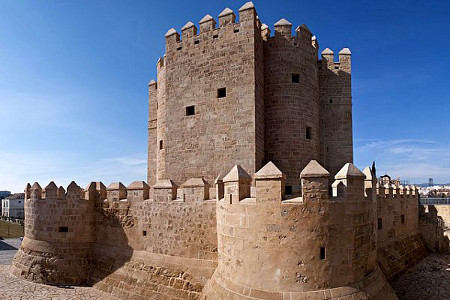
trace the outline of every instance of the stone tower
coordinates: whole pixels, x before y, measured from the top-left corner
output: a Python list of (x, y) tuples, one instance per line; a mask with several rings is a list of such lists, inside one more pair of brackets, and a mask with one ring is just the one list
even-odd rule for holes
[(193, 177), (202, 177), (211, 184), (221, 171), (229, 169), (236, 164), (242, 165), (252, 177), (267, 161), (273, 161), (286, 176), (286, 194), (297, 194), (301, 192), (299, 181), (300, 172), (310, 160), (318, 160), (334, 176), (342, 165), (353, 160), (352, 146), (351, 78), (350, 51), (346, 48), (339, 53), (339, 62), (334, 62), (332, 51), (327, 49), (322, 52), (322, 59), (318, 58), (318, 42), (306, 25), (299, 25), (292, 36), (292, 24), (283, 18), (275, 24), (274, 36), (270, 32), (268, 26), (260, 22), (253, 4), (249, 2), (239, 9), (239, 23), (233, 11), (227, 8), (219, 16), (218, 23), (208, 14), (199, 23), (199, 32), (193, 22), (188, 22), (181, 30), (181, 38), (174, 28), (166, 33), (166, 53), (157, 63), (157, 82), (152, 80), (149, 85), (149, 155), (148, 182), (152, 186), (159, 180), (172, 179), (178, 185)]

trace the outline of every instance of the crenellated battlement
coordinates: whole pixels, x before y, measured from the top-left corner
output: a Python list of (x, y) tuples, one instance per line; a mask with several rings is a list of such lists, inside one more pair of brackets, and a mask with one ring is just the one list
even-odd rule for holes
[(370, 168), (366, 167), (363, 173), (352, 164), (348, 163), (335, 175), (335, 179), (330, 186), (329, 181), (330, 173), (325, 169), (316, 161), (312, 160), (303, 170), (301, 173), (302, 196), (293, 198), (284, 196), (285, 186), (285, 176), (271, 161), (267, 164), (255, 174), (256, 197), (250, 197), (250, 189), (251, 177), (241, 166), (237, 165), (224, 177), (216, 179), (216, 184), (217, 194), (224, 196), (217, 200), (225, 203), (232, 204), (241, 203), (242, 199), (244, 204), (253, 203), (264, 202), (268, 195), (269, 189), (271, 194), (270, 199), (276, 203), (287, 204), (301, 204), (311, 201), (332, 201), (336, 202), (351, 201), (378, 201), (386, 199), (394, 200), (407, 199), (412, 199), (417, 200), (418, 188), (414, 186), (402, 186), (388, 185), (380, 187), (374, 178)]
[(196, 46), (203, 43), (224, 39), (224, 38), (229, 39), (231, 34), (253, 34), (255, 28), (261, 32), (261, 24), (257, 16), (256, 11), (252, 2), (247, 2), (238, 10), (239, 22), (236, 22), (236, 14), (229, 8), (225, 8), (218, 16), (218, 22), (209, 14), (205, 15), (199, 22), (199, 30), (193, 22), (189, 21), (181, 28), (181, 36), (174, 27), (169, 29), (165, 35), (166, 41), (166, 52), (185, 50), (187, 47)]
[(331, 49), (327, 48), (321, 52), (321, 61), (318, 62), (319, 68), (323, 73), (326, 70), (333, 71), (331, 72), (338, 74), (340, 70), (348, 73), (351, 73), (351, 52), (349, 48), (343, 48), (338, 54), (338, 59), (336, 62), (334, 57), (334, 53)]
[[(251, 177), (241, 166), (237, 165), (223, 178), (224, 190), (224, 197), (217, 202), (217, 228), (219, 244), (219, 264), (210, 284), (203, 290), (207, 297), (213, 299), (225, 289), (231, 293), (227, 297), (243, 298), (240, 291), (247, 289), (263, 298), (282, 298), (287, 294), (292, 298), (312, 298), (318, 295), (315, 291), (332, 289), (342, 296), (360, 297), (370, 290), (372, 296), (382, 292), (382, 286), (386, 284), (377, 266), (375, 219), (376, 207), (373, 187), (375, 181), (372, 173), (362, 172), (351, 163), (346, 163), (334, 177), (334, 182), (330, 185), (330, 173), (315, 160), (311, 160), (300, 174), (302, 196), (293, 198), (285, 195), (285, 176), (271, 161), (254, 174), (256, 197), (250, 197), (249, 188)], [(363, 284), (367, 277), (377, 278), (378, 283), (370, 287)], [(339, 289), (345, 286), (352, 286), (352, 290)], [(265, 280), (261, 280), (256, 274), (264, 274)]]

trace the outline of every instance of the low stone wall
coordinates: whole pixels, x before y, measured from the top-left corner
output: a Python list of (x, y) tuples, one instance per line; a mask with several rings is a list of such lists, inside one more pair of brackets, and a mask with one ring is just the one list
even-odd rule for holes
[(428, 255), (427, 249), (424, 241), (420, 233), (419, 224), (419, 204), (417, 196), (408, 197), (398, 194), (393, 194), (387, 188), (384, 196), (378, 194), (377, 203), (377, 259), (381, 269), (387, 278), (391, 280), (417, 263)]
[(416, 264), (426, 257), (428, 254), (425, 243), (420, 233), (406, 235), (396, 238), (389, 242), (382, 245), (378, 245), (377, 258), (381, 269), (385, 275), (389, 280), (393, 280), (397, 276)]
[(450, 207), (442, 205), (425, 205), (421, 206), (419, 222), (420, 226), (420, 230), (428, 248), (433, 252), (447, 253), (450, 247), (448, 233), (447, 229), (450, 221)]

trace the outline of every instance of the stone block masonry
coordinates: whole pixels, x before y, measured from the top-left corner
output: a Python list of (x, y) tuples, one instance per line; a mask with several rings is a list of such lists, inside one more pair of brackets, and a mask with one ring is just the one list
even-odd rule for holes
[[(329, 196), (329, 172), (313, 159), (301, 173), (302, 197), (293, 198), (285, 195), (286, 176), (271, 161), (255, 173), (253, 181), (245, 169), (237, 165), (215, 182), (216, 193), (209, 193), (210, 185), (204, 178), (190, 178), (178, 188), (169, 180), (158, 182), (152, 187), (141, 181), (134, 182), (127, 187), (118, 182), (107, 186), (95, 181), (82, 189), (72, 181), (66, 191), (51, 182), (43, 191), (37, 183), (27, 186), (25, 212), (27, 216), (25, 238), (13, 261), (11, 273), (32, 281), (59, 285), (74, 284), (88, 284), (123, 299), (146, 299), (150, 297), (173, 299), (245, 299), (249, 297), (260, 299), (272, 299), (324, 297), (331, 299), (342, 297), (355, 297), (363, 299), (396, 299), (386, 279), (392, 277), (412, 265), (427, 253), (418, 230), (418, 202), (416, 189), (411, 187), (395, 190), (376, 186), (369, 168), (363, 173), (349, 162), (338, 171), (332, 184), (334, 196)], [(380, 218), (384, 219), (385, 228), (377, 228)], [(250, 186), (255, 186), (255, 197), (251, 196)], [(402, 227), (394, 222), (403, 220), (407, 223)], [(212, 198), (221, 193), (221, 199)], [(394, 225), (397, 234), (392, 234)]]
[(166, 33), (166, 54), (159, 59), (157, 66), (157, 82), (152, 80), (149, 85), (149, 152), (148, 181), (151, 186), (159, 180), (172, 179), (177, 186), (193, 177), (203, 177), (210, 183), (224, 170), (230, 169), (235, 164), (245, 166), (251, 176), (268, 161), (273, 161), (286, 176), (287, 194), (300, 195), (299, 173), (311, 159), (317, 160), (330, 170), (333, 177), (345, 162), (352, 162), (351, 57), (350, 49), (346, 48), (339, 52), (339, 62), (334, 62), (331, 50), (325, 50), (320, 60), (318, 41), (306, 25), (300, 25), (292, 36), (292, 24), (283, 19), (276, 23), (273, 37), (267, 25), (261, 23), (253, 5), (250, 1), (239, 9), (239, 23), (234, 12), (227, 8), (219, 15), (218, 23), (208, 14), (200, 22), (199, 29), (190, 21), (181, 30), (181, 35), (173, 28)]
[[(444, 249), (442, 232), (433, 229), (439, 220), (435, 214), (423, 212), (420, 223), (417, 188), (411, 187), (378, 186), (370, 168), (360, 171), (352, 164), (351, 53), (347, 47), (339, 51), (339, 61), (334, 61), (334, 52), (326, 48), (318, 59), (319, 44), (306, 25), (299, 25), (292, 36), (292, 24), (283, 18), (275, 24), (274, 36), (258, 17), (253, 3), (248, 2), (239, 9), (237, 22), (235, 13), (227, 8), (215, 19), (207, 14), (199, 23), (199, 31), (191, 21), (180, 30), (170, 29), (165, 36), (166, 52), (157, 62), (157, 80), (149, 82), (148, 165), (148, 181), (134, 181), (127, 187), (118, 181), (107, 186), (99, 182), (91, 182), (84, 190), (73, 182), (65, 189), (52, 183), (43, 189), (36, 183), (25, 190), (25, 238), (12, 263), (11, 273), (27, 280), (56, 285), (90, 285), (124, 299), (397, 299), (388, 282), (427, 255), (427, 249)], [(421, 234), (432, 232), (425, 243)]]

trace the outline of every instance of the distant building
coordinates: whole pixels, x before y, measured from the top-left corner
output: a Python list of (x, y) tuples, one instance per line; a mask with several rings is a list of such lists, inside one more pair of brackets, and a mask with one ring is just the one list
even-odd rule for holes
[(23, 219), (24, 217), (24, 193), (17, 193), (6, 197), (7, 198), (1, 200), (1, 215), (4, 217), (20, 218)]
[(0, 199), (3, 199), (11, 195), (11, 192), (9, 191), (0, 191)]
[(400, 179), (391, 179), (391, 178), (388, 174), (384, 174), (386, 175), (381, 176), (379, 180), (379, 184), (385, 186), (383, 185), (389, 184), (393, 184), (398, 187), (400, 186)]

